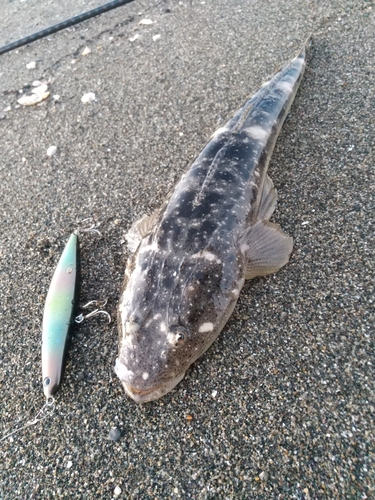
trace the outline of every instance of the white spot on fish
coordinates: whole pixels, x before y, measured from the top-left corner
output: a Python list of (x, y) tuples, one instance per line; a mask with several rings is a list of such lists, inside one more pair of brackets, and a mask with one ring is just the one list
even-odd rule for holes
[(127, 321), (125, 324), (125, 333), (131, 335), (135, 333), (139, 330), (140, 327), (141, 326), (136, 323), (131, 321)]
[(167, 339), (168, 343), (172, 345), (173, 346), (177, 345), (176, 344), (176, 335), (174, 333), (168, 332), (167, 335)]
[(221, 263), (221, 260), (217, 258), (217, 257), (214, 253), (204, 250), (192, 255), (192, 258), (204, 258), (208, 260), (209, 261), (214, 261), (214, 259), (217, 263)]
[(134, 375), (133, 371), (127, 369), (124, 365), (119, 359), (120, 358), (116, 358), (115, 366), (114, 368), (115, 372), (120, 379), (123, 380), (127, 380), (131, 379)]
[(163, 322), (161, 322), (160, 325), (160, 331), (162, 332), (166, 332), (167, 328), (166, 330), (166, 324)]
[(288, 93), (292, 92), (293, 88), (293, 84), (287, 81), (280, 81), (277, 85), (276, 89), (277, 88), (283, 91), (284, 92)]
[(153, 244), (147, 245), (145, 246), (140, 248), (139, 253), (142, 253), (150, 251), (155, 251), (155, 252), (159, 250), (158, 246), (156, 242), (151, 243)]
[(218, 129), (217, 129), (212, 136), (212, 138), (214, 138), (223, 133), (228, 130), (227, 129), (226, 127), (222, 127)]
[(246, 128), (245, 131), (249, 136), (263, 144), (264, 143), (265, 143), (269, 135), (269, 131), (260, 126), (254, 125), (254, 126)]
[(149, 377), (149, 373), (145, 372), (142, 374), (143, 381), (144, 380), (146, 381)]
[(249, 249), (249, 245), (248, 245), (245, 243), (244, 243), (240, 245), (240, 251), (245, 255), (246, 253)]
[(199, 328), (199, 332), (201, 333), (213, 331), (214, 326), (213, 323), (209, 322), (204, 322), (206, 323), (201, 324)]

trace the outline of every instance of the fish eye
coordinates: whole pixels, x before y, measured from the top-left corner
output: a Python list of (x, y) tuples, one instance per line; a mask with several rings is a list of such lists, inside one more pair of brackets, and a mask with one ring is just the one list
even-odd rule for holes
[(185, 339), (185, 337), (184, 333), (180, 332), (176, 334), (176, 343), (179, 344), (183, 343)]
[(174, 343), (176, 347), (181, 345), (185, 343), (185, 342), (188, 337), (188, 332), (186, 328), (181, 326), (180, 326), (173, 328), (174, 342)]

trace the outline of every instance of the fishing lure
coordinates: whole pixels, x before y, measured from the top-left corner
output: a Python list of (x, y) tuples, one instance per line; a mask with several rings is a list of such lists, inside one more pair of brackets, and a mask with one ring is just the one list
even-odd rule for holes
[(42, 369), (43, 389), (47, 400), (53, 396), (59, 387), (62, 375), (64, 359), (68, 337), (73, 321), (74, 308), (78, 298), (79, 252), (79, 247), (78, 236), (73, 233), (70, 237), (64, 249), (53, 276), (46, 299), (43, 318), (42, 331)]
[[(85, 315), (81, 314), (74, 318), (75, 306), (78, 300), (80, 263), (79, 258), (79, 243), (77, 233), (72, 233), (64, 249), (55, 271), (47, 294), (43, 317), (42, 334), (42, 369), (43, 389), (46, 401), (35, 417), (19, 427), (7, 433), (0, 438), (0, 442), (21, 431), (44, 420), (55, 412), (55, 402), (54, 395), (60, 385), (64, 364), (64, 359), (70, 330), (73, 323), (73, 317), (75, 323), (81, 323), (87, 319), (100, 314), (106, 315), (110, 323), (112, 318), (108, 312), (99, 308), (105, 306), (107, 302), (91, 301), (81, 308), (86, 309), (93, 305), (98, 307)], [(88, 232), (95, 232), (100, 235), (99, 231), (93, 227), (81, 231)]]

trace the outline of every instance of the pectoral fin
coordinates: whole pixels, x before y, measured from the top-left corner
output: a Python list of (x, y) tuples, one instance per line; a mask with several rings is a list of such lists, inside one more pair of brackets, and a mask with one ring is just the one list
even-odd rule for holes
[(272, 223), (267, 220), (260, 220), (254, 225), (246, 229), (239, 241), (239, 246), (241, 251), (245, 257), (246, 261), (245, 278), (250, 279), (259, 276), (264, 276), (276, 272), (288, 262), (293, 246), (293, 239), (285, 234), (281, 229), (279, 225)]
[(138, 220), (134, 222), (125, 237), (127, 241), (127, 246), (129, 250), (133, 253), (136, 251), (141, 241), (151, 230), (160, 212), (158, 209), (149, 216), (145, 215)]

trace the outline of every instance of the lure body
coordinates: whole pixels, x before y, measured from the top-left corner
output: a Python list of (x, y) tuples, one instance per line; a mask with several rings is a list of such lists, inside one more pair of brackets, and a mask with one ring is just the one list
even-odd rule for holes
[(292, 238), (283, 233), (280, 226), (269, 221), (275, 209), (277, 193), (267, 173), (268, 165), (276, 140), (295, 96), (305, 68), (307, 41), (298, 56), (283, 68), (252, 97), (223, 128), (219, 129), (178, 184), (170, 197), (157, 212), (136, 222), (127, 235), (129, 249), (134, 253), (128, 260), (123, 291), (118, 307), (119, 349), (115, 370), (129, 396), (141, 403), (159, 398), (171, 390), (183, 377), (188, 368), (214, 341), (231, 315), (245, 280), (275, 272), (287, 263), (292, 249)]
[(78, 286), (79, 253), (78, 236), (72, 233), (67, 243), (54, 273), (48, 292), (44, 310), (42, 330), (42, 369), (43, 387), (44, 393), (47, 398), (51, 397), (57, 390), (60, 384), (62, 374), (64, 358), (69, 332), (72, 322)]

